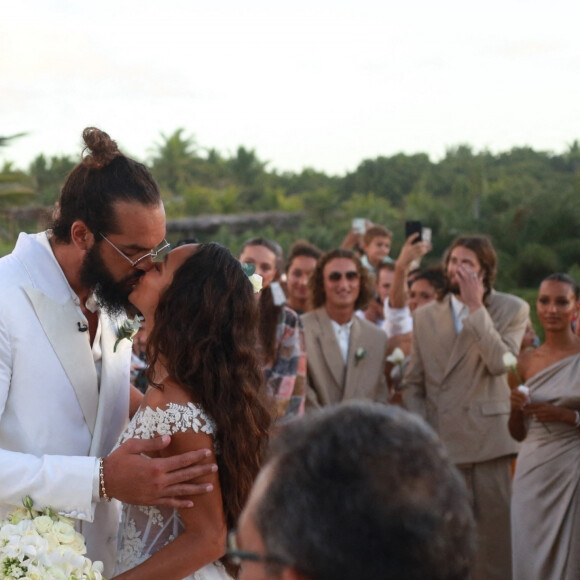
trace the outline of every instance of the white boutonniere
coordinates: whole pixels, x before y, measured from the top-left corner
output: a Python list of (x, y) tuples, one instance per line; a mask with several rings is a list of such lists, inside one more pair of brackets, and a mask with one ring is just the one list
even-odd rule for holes
[(254, 293), (255, 294), (261, 291), (262, 289), (262, 276), (259, 275), (254, 273), (250, 276), (249, 277), (250, 282), (251, 282)]
[(262, 290), (262, 276), (255, 273), (255, 264), (251, 263), (241, 263), (242, 269), (248, 278), (252, 286), (255, 295)]
[(121, 325), (117, 329), (116, 333), (117, 339), (114, 345), (114, 352), (116, 352), (117, 347), (120, 341), (127, 339), (132, 343), (133, 338), (137, 333), (141, 327), (141, 323), (138, 315), (134, 316), (133, 320), (125, 319)]
[(367, 353), (366, 349), (362, 347), (358, 347), (355, 353), (355, 366), (357, 366), (360, 361), (365, 358), (365, 357)]

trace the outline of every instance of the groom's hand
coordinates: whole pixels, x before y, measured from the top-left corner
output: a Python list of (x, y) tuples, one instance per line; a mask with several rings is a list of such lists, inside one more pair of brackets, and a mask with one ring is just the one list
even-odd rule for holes
[(143, 505), (163, 505), (179, 508), (193, 507), (193, 502), (182, 497), (207, 493), (213, 489), (212, 484), (202, 483), (198, 484), (192, 481), (217, 470), (217, 466), (211, 459), (211, 450), (202, 449), (164, 458), (158, 457), (149, 457), (142, 454), (153, 454), (167, 447), (171, 440), (169, 434), (151, 439), (129, 439), (103, 460), (103, 471), (105, 488), (107, 496), (130, 504)]

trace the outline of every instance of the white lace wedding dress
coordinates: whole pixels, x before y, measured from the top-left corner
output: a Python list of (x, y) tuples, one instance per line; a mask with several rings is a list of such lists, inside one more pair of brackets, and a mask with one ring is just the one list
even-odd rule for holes
[[(119, 574), (140, 564), (172, 540), (185, 529), (177, 509), (161, 506), (137, 506), (123, 503), (116, 568), (115, 574)], [(142, 408), (137, 411), (119, 440), (117, 446), (131, 438), (148, 439), (159, 435), (170, 434), (192, 430), (197, 433), (201, 432), (214, 436), (215, 428), (213, 421), (201, 408), (190, 402), (186, 406), (175, 403), (169, 403), (166, 408), (153, 409), (149, 407)], [(218, 561), (207, 565), (183, 580), (231, 580), (222, 564)]]

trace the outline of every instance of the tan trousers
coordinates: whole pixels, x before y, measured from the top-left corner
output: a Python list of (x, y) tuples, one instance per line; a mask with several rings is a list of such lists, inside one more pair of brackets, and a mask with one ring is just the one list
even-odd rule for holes
[(472, 569), (471, 580), (511, 580), (512, 575), (511, 554), (510, 511), (511, 484), (510, 467), (513, 457), (511, 455), (484, 462), (471, 464), (461, 464), (456, 466), (464, 476), (470, 495), (477, 525), (477, 551), (475, 561)]

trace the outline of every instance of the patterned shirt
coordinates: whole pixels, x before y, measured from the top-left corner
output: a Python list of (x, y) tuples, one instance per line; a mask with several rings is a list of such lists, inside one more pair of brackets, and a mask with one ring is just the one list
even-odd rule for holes
[(304, 413), (306, 386), (306, 354), (303, 328), (299, 317), (295, 311), (284, 305), (281, 311), (281, 316), (276, 329), (276, 347), (274, 360), (268, 362), (263, 365), (268, 393), (274, 398), (276, 409), (276, 420), (278, 424), (285, 422)]

